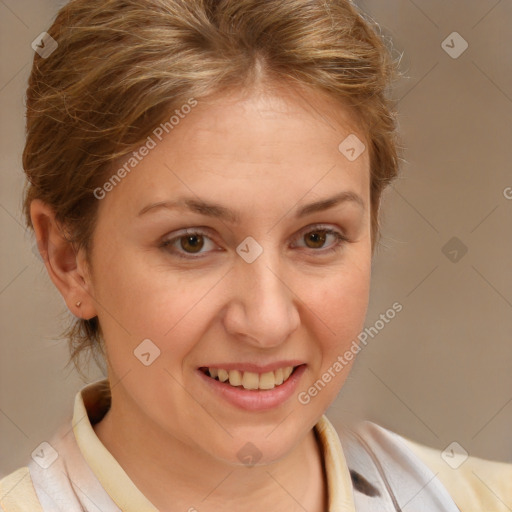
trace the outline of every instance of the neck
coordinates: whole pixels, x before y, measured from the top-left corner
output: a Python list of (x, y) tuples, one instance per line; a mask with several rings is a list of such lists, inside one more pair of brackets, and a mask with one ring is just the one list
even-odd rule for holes
[(102, 421), (95, 425), (94, 429), (100, 440), (115, 458), (136, 486), (160, 512), (169, 512), (177, 510), (209, 512), (224, 510), (259, 512), (271, 510), (290, 510), (320, 512), (327, 509), (327, 495), (322, 454), (314, 431), (310, 431), (302, 441), (282, 459), (266, 466), (242, 467), (224, 462), (177, 439), (150, 422), (132, 406), (129, 411), (117, 406), (118, 402), (113, 396), (111, 408)]

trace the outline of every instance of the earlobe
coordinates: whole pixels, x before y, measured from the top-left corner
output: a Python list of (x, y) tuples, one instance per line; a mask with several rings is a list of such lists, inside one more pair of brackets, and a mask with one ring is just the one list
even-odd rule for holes
[(30, 209), (31, 218), (38, 247), (50, 278), (63, 297), (69, 309), (75, 316), (85, 319), (93, 318), (97, 315), (92, 290), (92, 285), (85, 260), (81, 251), (76, 252), (63, 226), (57, 222), (53, 209), (39, 199), (34, 199), (31, 204)]

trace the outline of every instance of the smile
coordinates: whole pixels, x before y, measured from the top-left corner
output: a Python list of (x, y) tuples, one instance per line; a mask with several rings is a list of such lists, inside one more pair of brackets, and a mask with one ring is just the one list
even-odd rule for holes
[(280, 386), (288, 380), (296, 367), (288, 366), (276, 370), (263, 373), (258, 373), (247, 371), (233, 370), (229, 370), (218, 368), (200, 368), (207, 376), (220, 382), (228, 384), (233, 387), (249, 390), (271, 390)]

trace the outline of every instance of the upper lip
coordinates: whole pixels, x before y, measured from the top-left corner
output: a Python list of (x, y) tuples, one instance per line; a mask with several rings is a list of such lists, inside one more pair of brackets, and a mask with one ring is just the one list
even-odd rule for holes
[(202, 368), (210, 368), (223, 369), (228, 371), (235, 370), (251, 372), (261, 374), (278, 370), (278, 369), (288, 367), (296, 367), (305, 364), (304, 362), (296, 360), (289, 360), (285, 361), (279, 361), (263, 365), (246, 362), (234, 363), (218, 363), (199, 366)]

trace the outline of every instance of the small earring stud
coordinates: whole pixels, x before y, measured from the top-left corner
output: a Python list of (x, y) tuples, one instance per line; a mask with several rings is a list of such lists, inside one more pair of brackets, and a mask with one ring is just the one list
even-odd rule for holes
[(81, 301), (78, 301), (76, 304), (77, 307), (80, 307), (81, 305)]

